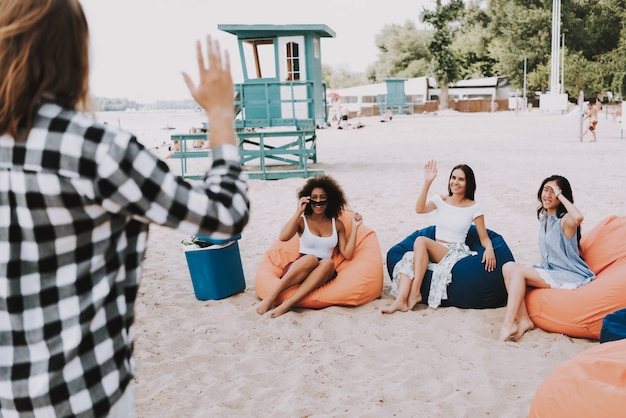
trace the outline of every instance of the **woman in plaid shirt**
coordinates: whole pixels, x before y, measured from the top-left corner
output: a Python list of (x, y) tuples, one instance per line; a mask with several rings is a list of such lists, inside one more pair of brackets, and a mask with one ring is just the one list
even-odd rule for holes
[(150, 223), (170, 226), (185, 232), (223, 238), (239, 234), (248, 221), (249, 203), (246, 194), (245, 175), (241, 172), (234, 125), (233, 86), (227, 53), (223, 59), (218, 43), (206, 38), (206, 61), (199, 42), (197, 48), (200, 79), (197, 86), (187, 74), (183, 76), (194, 99), (203, 107), (210, 121), (213, 163), (203, 183), (193, 186), (171, 173), (163, 162), (138, 143), (134, 135), (93, 121), (84, 111), (88, 109), (88, 25), (78, 0), (1, 0), (0, 5), (0, 413), (3, 417), (102, 416), (132, 416), (132, 392), (128, 389), (133, 373), (134, 305)]

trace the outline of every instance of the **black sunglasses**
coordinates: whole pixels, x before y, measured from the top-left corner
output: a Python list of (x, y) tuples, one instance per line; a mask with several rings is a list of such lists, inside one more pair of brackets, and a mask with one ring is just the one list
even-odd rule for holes
[(325, 200), (319, 201), (309, 200), (309, 205), (313, 207), (322, 207), (327, 205), (329, 201)]

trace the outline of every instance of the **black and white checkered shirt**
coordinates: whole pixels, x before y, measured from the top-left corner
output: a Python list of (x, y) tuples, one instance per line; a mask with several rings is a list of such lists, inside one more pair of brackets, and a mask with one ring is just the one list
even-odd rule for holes
[(189, 234), (199, 234), (223, 238), (239, 234), (248, 220), (249, 204), (246, 195), (245, 174), (241, 172), (237, 145), (224, 145), (213, 150), (213, 164), (204, 183), (193, 186), (171, 173), (166, 164), (137, 142), (131, 134), (98, 124), (85, 115), (49, 103), (42, 106), (26, 141), (17, 141), (7, 136), (0, 136), (0, 416), (13, 417), (103, 416), (122, 395), (133, 374), (134, 305), (150, 223), (170, 226)]

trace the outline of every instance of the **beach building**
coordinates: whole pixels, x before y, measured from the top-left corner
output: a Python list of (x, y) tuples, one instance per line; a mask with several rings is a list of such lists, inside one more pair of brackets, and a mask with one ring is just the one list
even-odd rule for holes
[[(492, 102), (498, 103), (498, 109), (508, 109), (508, 99), (515, 96), (515, 90), (511, 89), (508, 77), (495, 76), (485, 78), (462, 80), (449, 86), (449, 108), (467, 112), (493, 111)], [(333, 100), (329, 102), (330, 109), (328, 115), (332, 115), (336, 108), (340, 106), (345, 106), (353, 116), (370, 116), (382, 114), (385, 110), (381, 103), (381, 96), (388, 95), (390, 86), (397, 87), (397, 83), (390, 84), (387, 78), (385, 82), (332, 90)], [(395, 80), (404, 80), (404, 91), (407, 106), (402, 113), (419, 113), (436, 111), (438, 108), (439, 90), (434, 79), (426, 76), (420, 77)]]

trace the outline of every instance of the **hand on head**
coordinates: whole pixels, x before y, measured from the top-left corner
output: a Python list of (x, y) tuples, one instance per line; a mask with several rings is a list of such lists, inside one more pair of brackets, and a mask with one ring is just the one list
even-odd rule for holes
[(561, 189), (558, 185), (556, 181), (550, 181), (546, 183), (547, 188), (548, 187), (551, 188), (555, 196), (557, 196), (562, 193)]

